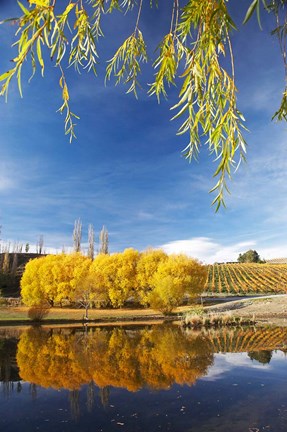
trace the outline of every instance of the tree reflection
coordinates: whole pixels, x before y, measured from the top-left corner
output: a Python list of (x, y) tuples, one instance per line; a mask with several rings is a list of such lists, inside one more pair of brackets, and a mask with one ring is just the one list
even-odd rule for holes
[[(73, 391), (78, 389), (84, 384), (90, 383), (88, 405), (92, 407), (94, 395), (92, 383), (100, 387), (100, 397), (105, 405), (109, 399), (109, 386), (126, 388), (131, 391), (136, 391), (144, 387), (155, 389), (166, 389), (175, 383), (191, 385), (199, 378), (207, 373), (208, 367), (213, 363), (213, 355), (209, 338), (199, 333), (194, 333), (192, 337), (186, 335), (180, 328), (167, 326), (141, 329), (136, 331), (119, 328), (110, 329), (96, 328), (85, 332), (55, 331), (51, 332), (41, 329), (29, 329), (22, 334), (18, 345), (17, 358), (20, 376), (26, 381), (45, 387), (51, 387), (56, 389), (65, 388)], [(71, 396), (75, 403), (77, 398)]]
[(173, 384), (192, 386), (200, 377), (205, 375), (213, 362), (213, 353), (226, 352), (249, 352), (250, 358), (265, 364), (270, 361), (273, 349), (283, 349), (286, 344), (287, 328), (266, 328), (262, 329), (246, 328), (197, 331), (184, 331), (180, 327), (169, 325), (162, 326), (152, 326), (139, 329), (119, 328), (93, 328), (80, 330), (70, 329), (45, 330), (40, 328), (31, 328), (21, 334), (17, 351), (17, 361), (21, 378), (33, 384), (30, 391), (34, 394), (36, 385), (58, 389), (64, 388), (70, 390), (70, 402), (75, 418), (79, 413), (79, 396), (78, 391), (82, 385), (87, 384), (87, 409), (92, 410), (95, 400), (95, 385), (99, 388), (99, 397), (103, 406), (108, 406), (111, 387), (120, 387), (132, 391), (148, 388), (157, 390), (170, 388)]
[(16, 361), (16, 353), (18, 340), (14, 337), (9, 339), (0, 339), (0, 380), (5, 395), (8, 397), (15, 387), (17, 392), (21, 392), (21, 387), (20, 378), (18, 373), (18, 369)]
[(263, 350), (261, 351), (256, 351), (254, 352), (252, 351), (248, 353), (249, 358), (252, 360), (258, 361), (260, 363), (264, 365), (267, 364), (269, 364), (272, 358), (272, 351), (267, 350)]
[(72, 390), (71, 392), (70, 390), (69, 397), (71, 410), (72, 418), (75, 420), (79, 418), (80, 414), (80, 409), (79, 394), (79, 390)]

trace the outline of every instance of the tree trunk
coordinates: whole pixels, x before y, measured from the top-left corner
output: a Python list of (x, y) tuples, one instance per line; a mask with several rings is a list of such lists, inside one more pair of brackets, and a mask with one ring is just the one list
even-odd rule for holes
[(85, 313), (84, 320), (88, 321), (89, 319), (88, 314), (88, 310), (89, 306), (85, 306)]

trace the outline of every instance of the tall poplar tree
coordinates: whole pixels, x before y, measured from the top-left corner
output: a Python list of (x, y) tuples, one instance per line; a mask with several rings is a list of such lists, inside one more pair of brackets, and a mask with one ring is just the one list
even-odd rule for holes
[(80, 252), (81, 248), (82, 232), (82, 223), (80, 219), (80, 218), (76, 220), (75, 220), (73, 233), (74, 249), (75, 252)]
[(103, 226), (99, 236), (99, 240), (100, 246), (99, 253), (106, 254), (108, 254), (109, 238), (107, 229)]
[(88, 244), (89, 242), (88, 251), (88, 257), (92, 259), (92, 260), (94, 259), (95, 245), (95, 233), (94, 228), (92, 224), (90, 224), (88, 230)]

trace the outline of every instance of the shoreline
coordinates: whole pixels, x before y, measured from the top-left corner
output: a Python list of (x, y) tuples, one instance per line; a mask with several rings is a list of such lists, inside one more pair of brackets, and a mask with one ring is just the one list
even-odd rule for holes
[[(27, 312), (28, 308), (23, 307), (13, 308), (10, 307), (0, 308), (0, 327), (32, 326), (39, 325), (43, 326), (60, 325), (123, 325), (127, 323), (131, 324), (150, 323), (159, 323), (180, 321), (186, 313), (192, 312), (192, 306), (183, 306), (176, 309), (172, 315), (165, 316), (160, 312), (150, 309), (114, 309), (98, 310), (93, 309), (89, 310), (90, 320), (83, 319), (83, 309), (62, 309), (56, 308), (50, 311), (51, 318), (48, 316), (39, 322), (32, 322), (27, 316)], [(249, 318), (254, 318), (259, 325), (282, 325), (287, 326), (287, 295), (273, 295), (261, 297), (253, 298), (248, 297), (240, 300), (224, 302), (210, 306), (205, 305), (202, 309), (206, 312), (222, 314), (229, 313), (236, 317)]]

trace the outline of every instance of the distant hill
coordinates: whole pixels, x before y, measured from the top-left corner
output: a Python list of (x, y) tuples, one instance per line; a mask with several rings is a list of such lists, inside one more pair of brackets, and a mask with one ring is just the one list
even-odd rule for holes
[(276, 258), (274, 259), (266, 260), (266, 263), (273, 264), (287, 264), (287, 258)]

